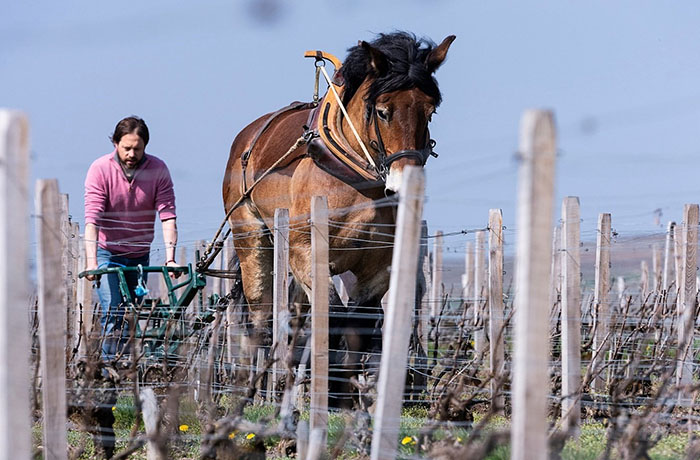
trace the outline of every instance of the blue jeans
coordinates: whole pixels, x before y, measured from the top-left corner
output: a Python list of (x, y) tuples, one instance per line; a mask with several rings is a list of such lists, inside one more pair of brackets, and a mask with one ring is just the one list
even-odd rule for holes
[[(119, 352), (124, 351), (124, 346), (127, 342), (129, 337), (129, 324), (123, 320), (128, 305), (124, 304), (119, 287), (119, 280), (117, 274), (101, 275), (97, 291), (101, 306), (101, 315), (100, 322), (103, 335), (102, 359), (106, 361), (113, 359)], [(98, 268), (103, 268), (120, 265), (130, 267), (140, 265), (145, 266), (149, 265), (149, 254), (135, 259), (114, 254), (103, 248), (97, 247), (97, 258)], [(137, 302), (141, 301), (143, 297), (136, 297), (134, 290), (138, 284), (138, 276), (137, 272), (125, 273), (128, 287), (132, 298)], [(147, 282), (147, 273), (143, 273), (143, 284)]]

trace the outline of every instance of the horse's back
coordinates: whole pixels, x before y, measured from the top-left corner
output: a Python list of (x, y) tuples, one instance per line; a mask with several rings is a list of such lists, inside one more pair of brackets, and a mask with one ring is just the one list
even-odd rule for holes
[[(241, 130), (235, 138), (231, 146), (222, 189), (225, 205), (241, 196), (242, 189), (241, 184), (243, 169), (243, 163), (245, 163), (247, 187), (250, 187), (253, 182), (285, 155), (304, 132), (305, 126), (312, 108), (310, 104), (294, 103), (277, 111), (268, 113), (260, 117)], [(280, 166), (284, 167), (306, 153), (306, 146), (303, 145), (290, 153)]]

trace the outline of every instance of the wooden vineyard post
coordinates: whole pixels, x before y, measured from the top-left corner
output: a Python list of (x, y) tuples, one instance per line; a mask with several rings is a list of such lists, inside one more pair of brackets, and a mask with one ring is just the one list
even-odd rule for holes
[(564, 197), (562, 208), (562, 269), (563, 273), (562, 304), (562, 392), (561, 416), (565, 419), (564, 427), (571, 433), (578, 434), (580, 423), (580, 399), (578, 393), (580, 389), (581, 377), (581, 304), (580, 275), (580, 213), (578, 197)]
[(296, 442), (297, 458), (300, 460), (304, 460), (307, 458), (307, 454), (309, 437), (309, 423), (305, 420), (299, 420), (297, 425), (296, 436)]
[(312, 259), (311, 270), (312, 288), (311, 311), (311, 325), (312, 329), (311, 342), (311, 402), (309, 428), (311, 434), (317, 429), (323, 430), (323, 446), (327, 435), (328, 419), (328, 373), (329, 359), (328, 355), (329, 331), (329, 261), (328, 205), (326, 197), (314, 196), (311, 202), (311, 255)]
[(256, 358), (255, 362), (256, 368), (255, 374), (258, 379), (256, 383), (256, 390), (257, 388), (255, 399), (257, 402), (262, 403), (264, 399), (262, 392), (263, 388), (262, 387), (264, 379), (258, 376), (262, 374), (265, 368), (266, 356), (266, 352), (264, 347), (258, 347), (257, 350)]
[(661, 254), (661, 250), (658, 244), (654, 243), (652, 247), (652, 266), (653, 278), (652, 291), (657, 292), (657, 293), (663, 289), (662, 284), (662, 275)]
[[(679, 358), (676, 377), (676, 383), (680, 386), (690, 385), (693, 380), (693, 336), (697, 290), (696, 289), (698, 236), (699, 208), (697, 204), (686, 204), (684, 208), (682, 257), (682, 284), (679, 292), (678, 311), (678, 336)], [(687, 405), (690, 400), (687, 389), (681, 388), (679, 392), (679, 405)]]
[(548, 361), (549, 357), (548, 297), (551, 279), (550, 271), (552, 214), (554, 187), (554, 169), (556, 146), (554, 122), (552, 112), (530, 110), (522, 116), (520, 128), (520, 149), (521, 161), (518, 176), (518, 189), (515, 300), (515, 328), (513, 390), (513, 406), (511, 440), (511, 460), (544, 460), (548, 458), (547, 439), (547, 397), (549, 390)]
[(273, 364), (272, 373), (273, 391), (276, 391), (277, 380), (286, 368), (288, 353), (287, 331), (289, 322), (288, 295), (289, 237), (289, 211), (285, 209), (276, 209), (274, 216), (274, 257), (273, 270), (274, 274), (273, 289), (273, 345), (276, 344), (276, 355), (277, 361)]
[[(67, 459), (66, 412), (66, 384), (65, 380), (66, 354), (66, 343), (65, 328), (67, 311), (64, 278), (60, 270), (55, 270), (61, 263), (61, 251), (62, 247), (59, 197), (57, 180), (37, 180), (35, 195), (36, 203), (35, 213), (38, 217), (36, 227), (38, 244), (37, 249), (38, 286), (39, 292), (39, 325), (41, 357), (43, 425), (44, 454), (45, 458), (60, 459)], [(54, 325), (64, 325), (59, 328)]]
[(421, 346), (429, 358), (429, 347), (430, 317), (429, 313), (430, 311), (429, 304), (431, 289), (430, 258), (428, 248), (428, 228), (427, 221), (423, 220), (421, 223), (421, 238), (419, 258), (419, 268), (422, 272), (425, 284), (425, 288), (421, 302), (420, 319), (419, 317)]
[[(226, 340), (226, 361), (230, 366), (232, 374), (238, 359), (240, 335), (240, 322), (236, 316), (238, 313), (234, 304), (228, 304), (226, 311), (226, 326), (225, 330)], [(233, 269), (232, 260), (234, 253), (232, 241), (229, 237), (225, 241), (223, 251), (223, 264), (224, 270), (230, 271)], [(232, 292), (234, 280), (230, 278), (224, 278), (223, 283), (224, 294), (227, 295)]]
[[(224, 244), (221, 255), (222, 261), (222, 269), (226, 271), (230, 270), (229, 266), (232, 255), (232, 247), (231, 238), (226, 238)], [(222, 295), (227, 295), (231, 292), (232, 286), (232, 279), (226, 277), (222, 279)]]
[(29, 361), (30, 338), (27, 309), (32, 307), (29, 303), (29, 245), (28, 240), (29, 226), (27, 209), (28, 205), (29, 147), (29, 125), (25, 115), (16, 111), (0, 110), (0, 223), (0, 311), (0, 460), (27, 459), (31, 458), (30, 377)]
[(315, 428), (310, 431), (309, 436), (306, 458), (306, 460), (320, 460), (325, 458), (325, 454), (326, 440), (327, 434), (324, 428)]
[(561, 289), (561, 259), (560, 255), (561, 245), (561, 228), (555, 225), (552, 235), (552, 242), (551, 265), (550, 274), (551, 278), (549, 300), (549, 305), (551, 309), (550, 314), (550, 329), (555, 330), (559, 320)]
[(59, 194), (59, 215), (60, 229), (59, 233), (61, 248), (60, 270), (63, 275), (61, 281), (64, 290), (66, 310), (66, 322), (65, 326), (66, 340), (67, 345), (65, 349), (67, 363), (69, 361), (73, 342), (76, 336), (74, 328), (75, 320), (75, 311), (71, 297), (70, 283), (70, 279), (69, 275), (70, 271), (70, 255), (69, 242), (70, 236), (69, 205), (69, 198), (67, 194)]
[[(193, 336), (186, 339), (178, 349), (177, 353), (183, 367), (187, 367), (187, 377), (186, 394), (188, 398), (197, 401), (199, 397), (198, 375), (199, 357), (195, 354), (196, 346), (196, 337)], [(191, 262), (195, 265), (194, 255), (194, 251), (190, 252), (190, 248), (182, 244), (179, 248), (178, 260), (180, 265), (186, 266)], [(196, 295), (191, 304), (186, 307), (184, 315), (188, 321), (196, 314), (197, 310), (198, 295)], [(195, 243), (195, 248), (197, 248), (197, 243)]]
[[(210, 277), (211, 281), (212, 289), (212, 294), (215, 294), (221, 297), (222, 293), (222, 278), (217, 276), (213, 276), (215, 277)], [(213, 268), (222, 270), (224, 262), (223, 259), (223, 254), (220, 252), (215, 259), (212, 264)]]
[(677, 296), (680, 296), (680, 292), (683, 287), (683, 257), (684, 237), (681, 223), (681, 227), (678, 226), (674, 226), (673, 231), (674, 253), (675, 276), (675, 280)]
[(503, 239), (502, 210), (492, 208), (489, 212), (489, 261), (488, 270), (489, 306), (490, 370), (492, 377), (490, 384), (490, 391), (492, 410), (499, 414), (503, 414), (503, 397), (500, 393), (499, 381), (503, 373), (505, 340), (504, 321), (503, 286)]
[[(600, 213), (598, 219), (595, 274), (594, 302), (597, 326), (594, 339), (593, 354), (593, 368), (595, 373), (602, 366), (605, 352), (607, 348), (606, 338), (609, 332), (610, 320), (610, 303), (609, 299), (610, 283), (610, 269), (611, 213)], [(606, 379), (602, 370), (593, 383), (594, 389), (599, 392), (604, 391)]]
[(668, 292), (672, 279), (671, 274), (674, 269), (674, 260), (673, 256), (674, 246), (673, 238), (675, 225), (676, 222), (670, 221), (667, 227), (667, 231), (665, 241), (664, 255), (662, 289)]
[(72, 222), (70, 226), (69, 241), (69, 302), (69, 310), (74, 311), (73, 320), (73, 329), (75, 333), (73, 340), (69, 345), (71, 356), (77, 351), (78, 341), (80, 338), (80, 328), (82, 319), (80, 305), (80, 301), (78, 297), (78, 289), (79, 281), (78, 277), (79, 271), (79, 242), (80, 230), (78, 222)]
[(474, 243), (470, 241), (466, 243), (465, 252), (465, 271), (462, 277), (462, 295), (461, 295), (463, 304), (462, 319), (463, 329), (461, 333), (466, 336), (470, 324), (473, 324), (474, 318), (474, 304), (472, 301), (472, 297), (474, 290)]
[(433, 249), (431, 293), (430, 298), (430, 318), (431, 324), (435, 325), (437, 322), (437, 318), (440, 313), (442, 306), (443, 295), (442, 282), (442, 270), (443, 248), (443, 232), (437, 230)]
[(618, 301), (619, 309), (622, 310), (625, 308), (627, 301), (625, 292), (626, 288), (624, 277), (618, 276), (616, 280), (616, 287), (618, 295)]
[(415, 276), (417, 265), (420, 237), (420, 221), (422, 213), (424, 190), (424, 173), (422, 169), (406, 166), (400, 195), (395, 242), (392, 261), (389, 302), (384, 327), (382, 356), (377, 387), (377, 401), (371, 450), (371, 459), (395, 459), (397, 451), (404, 382), (406, 377), (407, 352), (411, 333), (411, 317), (403, 312), (412, 310), (415, 300)]
[(157, 442), (160, 436), (159, 417), (159, 412), (157, 400), (154, 392), (152, 388), (143, 388), (139, 394), (142, 410), (142, 416), (146, 433), (149, 439), (146, 446), (147, 454), (147, 460), (166, 460), (168, 456), (167, 448), (163, 448), (162, 443)]
[[(186, 357), (194, 349), (194, 358), (188, 372), (189, 376), (189, 381), (194, 382), (192, 386), (195, 401), (201, 401), (202, 394), (205, 384), (205, 373), (204, 371), (206, 351), (198, 345), (198, 340), (196, 336), (193, 336), (188, 339), (191, 345), (186, 345), (183, 350), (187, 352)], [(210, 287), (208, 283), (203, 289), (196, 294), (192, 303), (187, 309), (195, 316), (202, 312), (206, 303), (207, 291)], [(194, 267), (197, 262), (197, 251), (201, 254), (205, 247), (205, 242), (202, 240), (196, 240), (191, 255)]]
[[(80, 331), (83, 336), (80, 343), (79, 354), (82, 357), (86, 356), (91, 348), (93, 337), (93, 321), (98, 321), (93, 315), (95, 305), (92, 300), (92, 286), (93, 282), (84, 277), (79, 279), (78, 283), (78, 297), (82, 311), (82, 330)], [(85, 250), (85, 244), (84, 235), (80, 235), (79, 246), (79, 272), (87, 270), (87, 260)], [(96, 312), (99, 316), (99, 311)]]
[(640, 264), (641, 275), (640, 278), (640, 307), (645, 302), (647, 297), (649, 294), (649, 269), (647, 260), (642, 260)]
[(306, 363), (302, 362), (298, 366), (296, 374), (294, 391), (295, 393), (293, 398), (296, 409), (300, 412), (302, 412), (304, 405), (304, 386), (303, 382), (305, 378), (306, 372)]
[(462, 297), (464, 304), (464, 315), (466, 316), (471, 304), (471, 298), (474, 292), (474, 243), (470, 241), (466, 243), (465, 252), (465, 271), (462, 278)]
[(485, 258), (484, 254), (485, 244), (485, 231), (481, 230), (475, 233), (474, 283), (474, 317), (475, 335), (474, 342), (475, 352), (477, 356), (481, 356), (485, 352), (486, 342), (486, 337), (485, 330), (487, 322), (484, 307), (486, 300), (486, 284), (484, 279), (485, 275)]

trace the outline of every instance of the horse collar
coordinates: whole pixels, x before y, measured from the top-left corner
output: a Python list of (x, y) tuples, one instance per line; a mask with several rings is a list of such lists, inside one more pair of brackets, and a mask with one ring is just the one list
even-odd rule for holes
[[(342, 113), (336, 100), (329, 91), (311, 116), (307, 124), (309, 131), (313, 131), (313, 137), (319, 138), (324, 147), (314, 146), (310, 149), (316, 163), (323, 168), (346, 181), (353, 182), (367, 181), (372, 182), (385, 182), (392, 163), (402, 158), (411, 157), (416, 158), (421, 166), (425, 165), (429, 156), (438, 156), (433, 150), (436, 142), (431, 139), (426, 127), (426, 146), (421, 149), (407, 149), (391, 153), (387, 152), (381, 135), (377, 113), (376, 106), (371, 106), (369, 123), (374, 124), (375, 139), (371, 140), (369, 145), (378, 155), (377, 168), (370, 164), (363, 155), (355, 151), (344, 135), (341, 128)], [(326, 158), (326, 154), (335, 158)], [(340, 92), (343, 86), (338, 86)]]

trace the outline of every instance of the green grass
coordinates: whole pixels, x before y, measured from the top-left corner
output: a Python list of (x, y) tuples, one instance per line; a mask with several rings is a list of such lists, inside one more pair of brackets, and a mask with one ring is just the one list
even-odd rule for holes
[[(180, 406), (180, 435), (176, 442), (172, 442), (172, 458), (187, 459), (199, 458), (199, 450), (202, 430), (197, 414), (197, 404), (184, 398)], [(561, 456), (563, 460), (595, 460), (604, 452), (606, 438), (606, 428), (600, 423), (589, 423), (583, 422), (580, 437), (568, 441), (562, 451)], [(424, 426), (428, 417), (427, 409), (419, 407), (405, 408), (402, 414), (399, 436), (399, 457), (408, 457), (425, 453), (418, 452), (417, 443), (420, 432)], [(115, 419), (115, 431), (118, 439), (123, 439), (117, 442), (117, 451), (125, 448), (133, 426), (136, 421), (136, 415), (132, 397), (128, 394), (121, 394), (113, 408)], [(660, 441), (649, 453), (653, 460), (671, 460), (685, 457), (689, 438), (687, 431), (680, 433), (665, 433)], [(68, 441), (72, 449), (82, 445), (85, 449), (80, 458), (85, 459), (95, 458), (95, 452), (90, 435), (72, 428), (68, 433)], [(332, 447), (343, 433), (350, 418), (346, 413), (330, 412), (329, 419), (328, 444)], [(273, 421), (275, 409), (272, 405), (248, 405), (244, 410), (244, 417), (251, 422), (262, 423)], [(436, 430), (435, 436), (436, 440), (448, 439), (452, 443), (458, 444), (463, 443), (468, 439), (469, 431), (463, 428), (452, 428)], [(511, 421), (504, 417), (494, 417), (487, 425), (486, 431), (507, 429)], [(509, 446), (502, 446), (492, 452), (487, 459), (493, 460), (508, 459), (510, 455)], [(240, 444), (252, 443), (251, 433), (237, 432), (233, 438)], [(33, 439), (35, 448), (41, 444), (41, 426), (37, 424), (33, 430)], [(360, 454), (347, 447), (341, 458), (349, 460), (358, 458)], [(129, 457), (137, 460), (145, 459), (145, 447)], [(276, 447), (279, 439), (265, 439), (265, 444), (270, 449)], [(309, 413), (301, 413), (302, 420), (308, 420)], [(480, 421), (481, 415), (475, 414), (475, 424)], [(143, 423), (139, 421), (139, 431), (143, 433)], [(618, 455), (614, 451), (611, 455), (614, 459)], [(286, 457), (268, 457), (281, 459)]]

